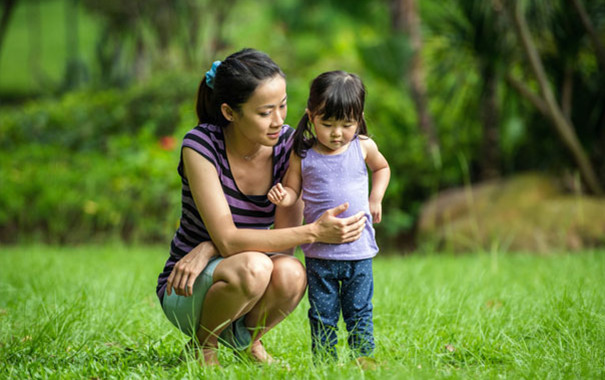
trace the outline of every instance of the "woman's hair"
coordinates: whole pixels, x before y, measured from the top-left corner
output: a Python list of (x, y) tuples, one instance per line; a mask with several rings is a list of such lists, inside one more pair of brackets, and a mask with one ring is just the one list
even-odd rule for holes
[[(355, 120), (358, 125), (357, 135), (367, 135), (367, 128), (364, 116), (364, 107), (366, 90), (364, 84), (357, 75), (341, 71), (329, 71), (321, 74), (312, 81), (307, 105), (307, 109), (312, 117), (319, 116), (324, 120), (332, 118), (339, 120)], [(312, 147), (316, 140), (312, 130), (311, 121), (306, 111), (298, 124), (294, 137), (293, 149), (298, 156), (302, 157), (306, 156), (306, 151)]]
[(196, 104), (196, 110), (199, 124), (208, 123), (223, 127), (228, 124), (221, 111), (221, 106), (224, 102), (237, 112), (241, 111), (241, 107), (251, 96), (260, 83), (277, 75), (284, 77), (285, 75), (277, 64), (265, 53), (249, 48), (245, 48), (229, 56), (217, 66), (212, 88), (207, 83), (204, 77), (200, 82)]

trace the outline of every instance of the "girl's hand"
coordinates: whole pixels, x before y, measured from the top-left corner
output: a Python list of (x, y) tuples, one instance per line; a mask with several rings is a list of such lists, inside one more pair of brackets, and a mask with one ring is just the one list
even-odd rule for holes
[(326, 243), (337, 244), (351, 242), (357, 240), (361, 235), (364, 229), (367, 220), (363, 211), (360, 212), (350, 217), (344, 218), (336, 217), (343, 212), (350, 206), (347, 202), (336, 207), (326, 211), (314, 222), (318, 228), (318, 232), (316, 241)]
[(372, 217), (372, 221), (374, 224), (379, 223), (381, 222), (382, 208), (381, 202), (372, 202), (370, 201), (369, 205), (370, 209), (370, 213)]
[(281, 183), (277, 184), (271, 188), (268, 194), (268, 198), (272, 203), (276, 205), (280, 205), (287, 195), (286, 191)]
[(169, 296), (173, 287), (176, 294), (187, 297), (193, 295), (193, 286), (197, 278), (207, 265), (209, 260), (219, 253), (211, 241), (207, 241), (201, 243), (193, 249), (176, 263), (170, 275), (167, 280), (167, 286), (166, 291)]

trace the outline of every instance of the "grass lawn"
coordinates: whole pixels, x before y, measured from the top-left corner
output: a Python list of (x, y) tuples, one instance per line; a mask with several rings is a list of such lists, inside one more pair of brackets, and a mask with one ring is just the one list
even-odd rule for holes
[[(156, 277), (165, 259), (166, 247), (130, 247), (109, 245), (100, 247), (62, 247), (30, 246), (0, 247), (0, 378), (177, 378), (202, 377), (231, 379), (248, 378), (309, 378), (313, 379), (386, 378), (605, 378), (605, 251), (545, 256), (494, 253), (461, 255), (407, 256), (381, 255), (375, 261), (375, 325), (377, 370), (364, 372), (343, 358), (339, 363), (314, 366), (309, 347), (309, 331), (306, 315), (308, 305), (306, 298), (292, 315), (263, 339), (268, 351), (290, 365), (262, 366), (239, 360), (225, 347), (218, 353), (224, 368), (203, 369), (193, 360), (180, 361), (179, 356), (186, 339), (164, 318), (154, 292)], [(344, 358), (346, 337), (341, 327), (339, 350)]]

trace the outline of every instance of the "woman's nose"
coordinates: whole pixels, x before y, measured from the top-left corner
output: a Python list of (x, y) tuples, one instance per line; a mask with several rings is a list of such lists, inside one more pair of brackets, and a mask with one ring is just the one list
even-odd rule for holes
[(274, 125), (283, 125), (284, 121), (284, 118), (280, 111), (276, 112), (274, 112), (274, 116), (273, 121)]

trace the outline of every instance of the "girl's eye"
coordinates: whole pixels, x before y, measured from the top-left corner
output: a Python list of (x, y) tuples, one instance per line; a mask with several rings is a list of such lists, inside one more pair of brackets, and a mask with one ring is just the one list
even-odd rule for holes
[(285, 109), (287, 106), (287, 104), (285, 103), (281, 105), (280, 106), (281, 109)]
[(271, 115), (271, 114), (270, 110), (269, 112), (263, 112), (259, 114), (262, 117), (267, 117)]

